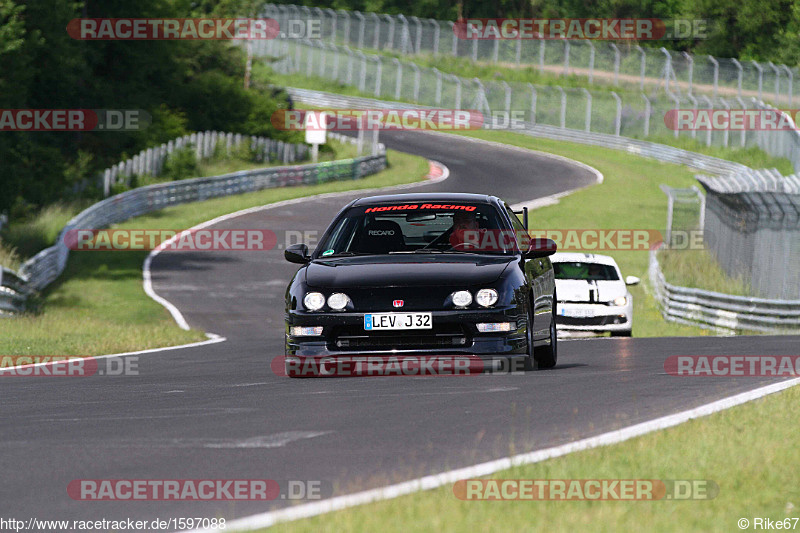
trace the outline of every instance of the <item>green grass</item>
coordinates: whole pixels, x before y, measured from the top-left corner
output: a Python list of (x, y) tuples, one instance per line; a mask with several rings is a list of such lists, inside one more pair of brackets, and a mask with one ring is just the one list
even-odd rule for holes
[(3, 260), (3, 250), (15, 249), (18, 259), (24, 260), (34, 255), (41, 250), (54, 244), (60, 232), (70, 219), (93, 203), (89, 199), (70, 202), (59, 202), (45, 207), (21, 221), (13, 221), (0, 233), (0, 264), (9, 268), (14, 268)]
[[(303, 520), (279, 525), (264, 531), (279, 532), (356, 531), (409, 532), (446, 531), (590, 531), (729, 532), (738, 531), (737, 519), (747, 517), (752, 525), (754, 516), (778, 520), (800, 517), (800, 486), (797, 481), (800, 468), (800, 449), (796, 445), (796, 421), (800, 415), (800, 388), (795, 388), (666, 430), (648, 434), (616, 445), (579, 452), (564, 457), (502, 471), (487, 477), (494, 479), (613, 479), (712, 480), (719, 486), (719, 494), (712, 500), (675, 501), (461, 501), (454, 496), (452, 485)], [(677, 380), (692, 378), (664, 377)]]
[(691, 287), (734, 295), (751, 296), (750, 288), (743, 279), (733, 279), (724, 272), (708, 250), (664, 250), (659, 253), (659, 263), (667, 281), (672, 284), (687, 287)]
[[(71, 252), (67, 270), (44, 293), (38, 304), (38, 312), (0, 320), (1, 355), (95, 355), (175, 345), (205, 339), (202, 332), (180, 330), (164, 308), (146, 296), (142, 288), (142, 265), (147, 252)], [(144, 229), (184, 229), (218, 216), (246, 208), (314, 194), (387, 186), (417, 181), (427, 174), (428, 166), (425, 158), (389, 151), (390, 168), (378, 174), (356, 181), (339, 181), (320, 185), (273, 189), (172, 207), (127, 221), (113, 227)]]

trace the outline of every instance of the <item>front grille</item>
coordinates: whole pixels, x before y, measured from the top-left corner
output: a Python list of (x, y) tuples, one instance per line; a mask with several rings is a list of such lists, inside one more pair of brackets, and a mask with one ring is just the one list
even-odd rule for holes
[(373, 332), (367, 332), (360, 328), (350, 327), (341, 327), (334, 330), (328, 348), (333, 351), (374, 350), (409, 349), (462, 348), (470, 345), (471, 341), (460, 326), (439, 325), (430, 330)]
[(557, 315), (556, 320), (557, 324), (580, 326), (601, 326), (619, 324), (624, 324), (627, 322), (627, 318), (623, 315), (618, 316), (614, 315), (580, 318)]

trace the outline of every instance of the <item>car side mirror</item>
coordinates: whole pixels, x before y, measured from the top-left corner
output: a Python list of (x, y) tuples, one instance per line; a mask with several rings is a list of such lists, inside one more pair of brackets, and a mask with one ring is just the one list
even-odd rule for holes
[(638, 277), (634, 276), (626, 276), (625, 281), (626, 285), (630, 286), (639, 284), (641, 280)]
[(555, 254), (557, 250), (557, 244), (553, 240), (545, 238), (532, 238), (530, 241), (530, 245), (527, 252), (525, 252), (524, 256), (529, 259), (545, 257)]
[(289, 262), (299, 264), (307, 264), (310, 260), (307, 244), (300, 243), (298, 244), (291, 245), (285, 249), (284, 254), (285, 259)]

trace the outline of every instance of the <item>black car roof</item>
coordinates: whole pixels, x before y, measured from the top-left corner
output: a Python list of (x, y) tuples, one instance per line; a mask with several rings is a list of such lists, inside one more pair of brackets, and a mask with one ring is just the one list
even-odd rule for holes
[(436, 202), (440, 203), (445, 202), (449, 203), (458, 202), (503, 203), (496, 197), (484, 194), (462, 193), (407, 193), (403, 194), (382, 195), (360, 198), (354, 201), (352, 206), (368, 205), (380, 203), (409, 202)]

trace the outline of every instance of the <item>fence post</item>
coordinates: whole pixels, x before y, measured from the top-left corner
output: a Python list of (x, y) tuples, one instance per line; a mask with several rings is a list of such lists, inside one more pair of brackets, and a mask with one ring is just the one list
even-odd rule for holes
[(455, 33), (455, 28), (454, 30), (455, 23), (449, 20), (448, 24), (450, 27), (451, 32), (453, 36), (452, 39), (452, 45), (451, 54), (454, 58), (458, 56), (458, 41), (459, 41), (458, 37)]
[[(723, 131), (723, 146), (728, 148), (729, 140), (729, 128), (725, 128)], [(730, 106), (725, 99), (720, 98), (719, 100), (725, 108), (726, 110), (730, 111), (731, 106)], [(727, 114), (730, 116), (730, 113)]]
[(560, 116), (560, 126), (562, 129), (566, 128), (566, 107), (567, 101), (566, 94), (562, 86), (556, 86), (556, 87), (560, 93), (561, 97)]
[(415, 44), (413, 54), (420, 54), (421, 42), (422, 24), (419, 18), (415, 16), (411, 16), (410, 18), (414, 23), (416, 28), (415, 39)]
[(454, 108), (457, 109), (461, 109), (461, 101), (462, 85), (461, 78), (455, 75), (451, 75), (452, 78), (456, 85), (455, 103)]
[[(746, 129), (742, 128), (740, 136), (740, 143), (741, 147), (745, 147), (746, 145)], [(742, 109), (746, 109), (746, 105), (742, 99), (738, 95), (736, 99)]]
[(592, 42), (587, 40), (586, 43), (589, 45), (590, 49), (589, 65), (588, 82), (590, 85), (593, 84), (593, 74), (595, 58), (595, 48)]
[(347, 70), (346, 79), (346, 85), (351, 86), (352, 84), (353, 65), (354, 59), (354, 53), (348, 46), (344, 46), (345, 49), (348, 56)]
[(394, 47), (395, 22), (394, 16), (387, 15), (383, 16), (388, 20), (389, 24), (389, 30), (387, 42), (388, 46), (385, 47), (391, 51)]
[(432, 53), (435, 57), (439, 53), (440, 33), (441, 29), (438, 21), (432, 18), (427, 20), (434, 26), (433, 47)]
[(338, 13), (341, 13), (345, 17), (344, 36), (343, 40), (345, 45), (349, 47), (350, 43), (351, 19), (349, 12), (342, 10), (338, 10)]
[(415, 104), (419, 99), (420, 77), (420, 70), (418, 66), (414, 63), (409, 63), (413, 71), (414, 69), (415, 76), (413, 90), (413, 97)]
[(651, 108), (651, 104), (645, 93), (642, 93), (641, 95), (645, 101), (645, 109), (644, 132), (645, 137), (649, 136), (649, 131)]
[(442, 73), (435, 67), (432, 69), (436, 78), (435, 99), (435, 106), (441, 106), (442, 88)]
[(536, 89), (532, 83), (528, 83), (528, 87), (530, 88), (531, 94), (531, 98), (530, 111), (531, 115), (530, 119), (532, 124), (536, 123), (537, 94)]
[(716, 99), (718, 94), (719, 65), (719, 62), (713, 56), (709, 55), (708, 57), (714, 67), (713, 86), (713, 98)]
[(592, 102), (592, 96), (590, 92), (585, 88), (581, 88), (586, 97), (585, 120), (585, 125), (584, 129), (587, 133), (591, 131), (591, 124)]
[(512, 93), (510, 85), (505, 81), (501, 81), (501, 83), (504, 88), (504, 110), (510, 112), (511, 108), (511, 99)]
[(397, 58), (392, 58), (392, 62), (396, 65), (397, 70), (396, 71), (395, 98), (396, 100), (400, 99), (401, 92), (402, 74), (402, 65)]
[(670, 53), (663, 46), (659, 49), (665, 56), (665, 61), (663, 69), (664, 75), (665, 88), (665, 92), (670, 92), (669, 84), (670, 80), (670, 74), (672, 70), (672, 58)]
[(494, 39), (493, 43), (492, 60), (493, 63), (497, 63), (499, 59), (499, 39)]
[(310, 77), (312, 72), (313, 66), (313, 45), (309, 39), (304, 39), (304, 42), (307, 44), (308, 48), (306, 48), (307, 59), (306, 70), (306, 75)]
[(646, 65), (646, 54), (642, 47), (636, 44), (636, 48), (640, 53), (640, 90), (643, 91), (644, 89), (644, 85)]
[(472, 60), (473, 62), (477, 62), (478, 43), (478, 39), (473, 39), (472, 42)]
[(615, 86), (619, 86), (619, 80), (620, 58), (620, 52), (618, 47), (614, 43), (610, 43), (611, 48), (614, 50), (614, 80), (613, 82)]
[(763, 67), (759, 63), (755, 61), (750, 61), (756, 68), (758, 72), (758, 100), (763, 101), (762, 95), (763, 77)]
[(567, 76), (569, 72), (570, 50), (570, 40), (564, 40), (565, 44), (564, 49), (564, 53), (563, 72), (564, 76)]
[(357, 46), (360, 49), (362, 49), (364, 44), (365, 22), (365, 18), (363, 14), (358, 11), (354, 11), (353, 14), (359, 21), (358, 43)]
[(516, 41), (515, 56), (515, 63), (516, 65), (520, 65), (521, 59), (521, 46), (522, 40), (518, 38)]
[(614, 99), (615, 99), (616, 103), (615, 128), (615, 135), (618, 136), (620, 135), (621, 125), (621, 101), (620, 97), (616, 93), (612, 91), (611, 94)]
[(737, 68), (737, 97), (741, 98), (742, 94), (743, 69), (741, 63), (737, 60), (735, 58), (731, 58), (731, 60)]
[[(696, 116), (696, 111), (698, 108), (698, 104), (697, 100), (692, 94), (688, 94), (687, 97), (690, 101), (692, 103), (695, 116)], [(692, 128), (690, 133), (692, 138), (696, 138), (697, 131), (696, 128)]]
[(331, 21), (331, 29), (330, 42), (332, 45), (336, 45), (336, 41), (337, 27), (338, 17), (336, 12), (332, 9), (328, 8), (324, 8), (323, 11), (330, 17)]
[(684, 51), (682, 54), (688, 63), (689, 67), (688, 70), (688, 94), (692, 94), (693, 90), (693, 80), (694, 60), (692, 55)]
[(780, 69), (770, 61), (768, 61), (768, 64), (773, 71), (775, 75), (775, 100), (774, 105), (779, 107), (779, 97), (780, 79), (779, 81), (780, 75)]
[(373, 42), (373, 49), (380, 50), (380, 17), (375, 13), (373, 12), (369, 14), (375, 25), (374, 35)]
[[(674, 108), (675, 110), (679, 109), (680, 103), (680, 101), (677, 96), (670, 92), (667, 93), (668, 97), (672, 99), (674, 103)], [(674, 131), (674, 138), (678, 138), (679, 134), (679, 130), (676, 128)]]
[(788, 106), (790, 109), (792, 105), (793, 95), (793, 74), (790, 68), (786, 65), (782, 63), (781, 68), (784, 69), (787, 74), (788, 80)]
[[(700, 99), (705, 101), (710, 111), (713, 107), (713, 104), (711, 100), (705, 95), (701, 95)], [(706, 138), (706, 144), (707, 146), (711, 146), (711, 136), (712, 132), (711, 128), (709, 128), (706, 133), (707, 133)]]
[(409, 38), (408, 21), (404, 15), (401, 14), (397, 16), (397, 19), (401, 21), (402, 25), (401, 33), (401, 45), (400, 49), (401, 53), (407, 53), (408, 40)]
[(365, 92), (366, 88), (367, 61), (366, 55), (362, 52), (359, 49), (356, 53), (361, 61), (361, 71), (358, 86), (360, 92)]
[(380, 56), (371, 56), (376, 62), (377, 66), (376, 67), (376, 76), (375, 89), (374, 93), (376, 97), (380, 97), (381, 93), (380, 92), (381, 88), (382, 74), (382, 60)]

